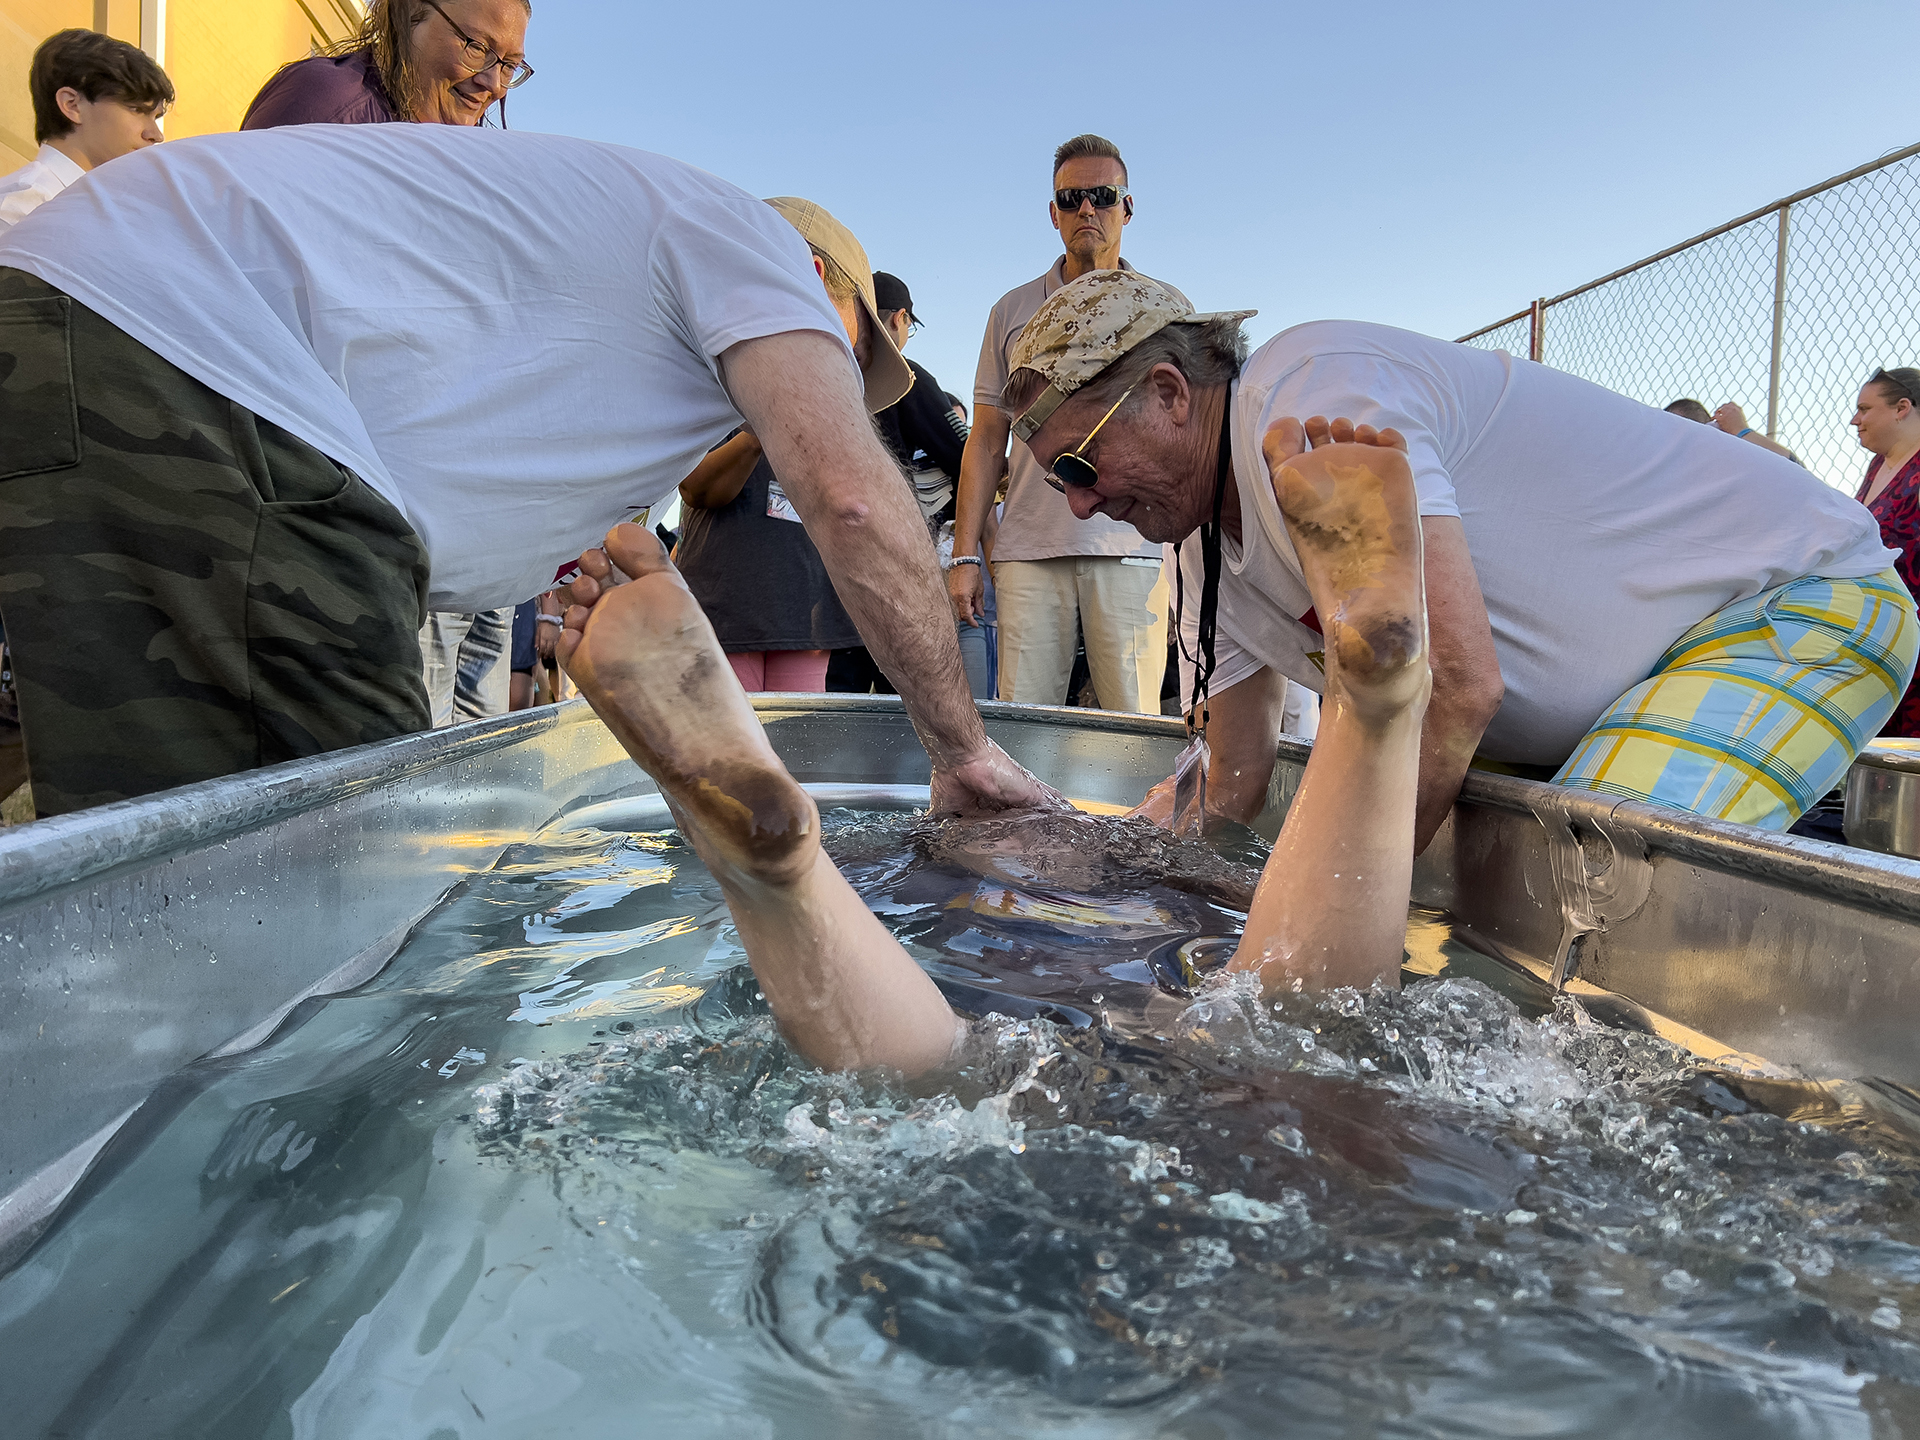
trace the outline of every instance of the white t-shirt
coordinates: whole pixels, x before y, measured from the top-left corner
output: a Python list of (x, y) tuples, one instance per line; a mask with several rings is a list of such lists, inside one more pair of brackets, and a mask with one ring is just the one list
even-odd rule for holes
[(637, 509), (661, 501), (740, 420), (719, 380), (717, 357), (738, 341), (797, 330), (821, 330), (853, 355), (798, 232), (763, 201), (688, 164), (631, 149), (559, 136), (437, 125), (305, 125), (171, 141), (106, 165), (0, 240), (0, 263), (27, 270), (65, 291), (194, 377), (352, 469), (400, 510), (429, 549), (432, 609), (476, 611), (522, 601), (550, 585), (556, 567)]
[[(1731, 602), (1805, 576), (1861, 579), (1894, 563), (1869, 511), (1781, 456), (1542, 365), (1378, 325), (1330, 320), (1287, 329), (1253, 353), (1237, 386), (1232, 411), (1233, 466), (1242, 508), (1242, 543), (1224, 542), (1213, 689), (1217, 693), (1265, 665), (1320, 691), (1320, 635), (1301, 620), (1313, 608), (1261, 455), (1261, 437), (1277, 418), (1322, 415), (1397, 429), (1407, 438), (1422, 516), (1459, 516), (1484, 596), (1506, 691), (1479, 751), (1495, 761), (1545, 765), (1561, 763), (1607, 706), (1650, 674), (1663, 652), (1691, 626)], [(1202, 552), (1196, 536), (1181, 545), (1187, 627), (1197, 628)]]
[[(1052, 488), (1045, 479), (1046, 472), (1023, 441), (1010, 441), (1007, 497), (993, 549), (994, 561), (1035, 561), (1068, 556), (1115, 557), (1158, 556), (1159, 546), (1143, 539), (1131, 525), (1102, 516), (1077, 521), (1065, 496)], [(975, 404), (1001, 407), (1014, 342), (1048, 296), (1064, 284), (1065, 255), (1045, 274), (1008, 292), (992, 307), (984, 334), (975, 383)], [(1122, 259), (1121, 269), (1131, 269)]]
[(49, 143), (42, 143), (34, 160), (0, 178), (0, 235), (87, 173), (81, 166)]

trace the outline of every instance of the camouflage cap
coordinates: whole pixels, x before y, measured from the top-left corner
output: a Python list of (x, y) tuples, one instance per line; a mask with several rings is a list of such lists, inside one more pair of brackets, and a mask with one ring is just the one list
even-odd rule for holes
[(1172, 323), (1197, 323), (1220, 319), (1245, 319), (1257, 314), (1255, 310), (1197, 313), (1178, 289), (1135, 271), (1100, 269), (1053, 291), (1021, 332), (1009, 357), (1009, 370), (1028, 368), (1048, 378), (1049, 385), (1012, 425), (1016, 438), (1027, 441), (1069, 396), (1139, 344)]

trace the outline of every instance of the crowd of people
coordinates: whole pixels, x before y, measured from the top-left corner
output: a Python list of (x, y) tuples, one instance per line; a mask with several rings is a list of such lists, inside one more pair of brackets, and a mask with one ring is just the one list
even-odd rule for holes
[[(1874, 459), (1858, 502), (1823, 485), (1729, 408), (1668, 414), (1544, 366), (1371, 323), (1309, 322), (1249, 350), (1244, 311), (1206, 313), (1120, 256), (1135, 204), (1119, 147), (1083, 134), (1054, 151), (1049, 215), (1063, 252), (988, 314), (970, 412), (902, 352), (917, 325), (911, 291), (816, 200), (758, 197), (683, 163), (620, 146), (480, 125), (528, 77), (526, 0), (374, 0), (360, 37), (274, 75), (236, 133), (154, 146), (172, 85), (139, 50), (84, 30), (43, 45), (31, 76), (42, 155), (0, 193), (0, 589), (34, 810), (48, 816), (396, 735), (533, 698), (551, 656), (657, 782), (725, 892), (767, 998), (801, 1051), (821, 1064), (931, 1068), (951, 1053), (956, 1028), (937, 991), (819, 851), (817, 813), (767, 745), (746, 691), (892, 688), (932, 758), (934, 811), (960, 817), (1065, 805), (988, 740), (976, 699), (1061, 704), (1080, 656), (1101, 707), (1158, 711), (1171, 648), (1205, 786), (1157, 786), (1140, 813), (1165, 823), (1251, 817), (1264, 806), (1279, 733), (1318, 727), (1311, 759), (1233, 961), (1275, 986), (1394, 982), (1411, 871), (1475, 764), (1778, 830), (1835, 786), (1865, 742), (1913, 710), (1920, 370), (1876, 371), (1853, 420)], [(516, 190), (531, 173), (571, 203), (538, 212)], [(653, 531), (677, 496), (678, 535)]]

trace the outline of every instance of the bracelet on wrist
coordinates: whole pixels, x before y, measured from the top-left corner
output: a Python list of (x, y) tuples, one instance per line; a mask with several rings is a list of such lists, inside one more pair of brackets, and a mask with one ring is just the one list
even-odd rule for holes
[(549, 623), (564, 627), (565, 622), (562, 616), (543, 614), (538, 614), (534, 617), (537, 623)]
[(1736, 438), (1743, 438), (1753, 433), (1755, 428), (1750, 426), (1736, 432)]
[(981, 556), (952, 556), (944, 568), (949, 569), (965, 565), (984, 567), (984, 562)]

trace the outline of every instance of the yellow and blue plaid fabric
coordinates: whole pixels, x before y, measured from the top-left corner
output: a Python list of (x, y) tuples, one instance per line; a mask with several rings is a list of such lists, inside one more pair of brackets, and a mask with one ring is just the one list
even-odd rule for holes
[(1783, 830), (1840, 781), (1855, 757), (1888, 720), (1913, 674), (1920, 637), (1914, 600), (1893, 569), (1863, 580), (1805, 578), (1730, 604), (1687, 631), (1663, 656), (1653, 675), (1629, 691), (1602, 715), (1555, 777), (1556, 784), (1663, 805), (1772, 830)]

